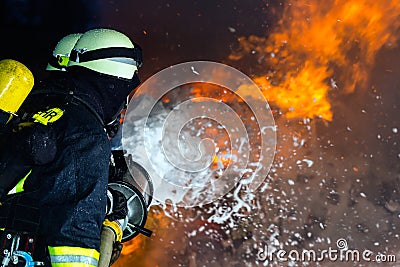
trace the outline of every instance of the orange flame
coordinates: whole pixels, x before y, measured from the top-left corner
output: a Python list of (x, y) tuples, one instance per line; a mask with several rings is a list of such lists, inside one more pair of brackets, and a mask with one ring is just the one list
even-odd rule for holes
[[(168, 225), (169, 221), (165, 216), (160, 207), (156, 206), (152, 206), (148, 214), (146, 225), (148, 228), (153, 230), (157, 228), (164, 228)], [(149, 239), (150, 238), (142, 235), (138, 235), (131, 240), (129, 241), (124, 243), (122, 252), (120, 253), (123, 255), (128, 255), (132, 253), (137, 250), (143, 249), (143, 248), (146, 244), (146, 243)]]
[(167, 239), (170, 231), (169, 229), (172, 220), (166, 216), (162, 207), (157, 205), (152, 205), (147, 216), (146, 228), (150, 229), (154, 232), (151, 238), (147, 237), (140, 234), (129, 241), (123, 243), (123, 248), (120, 259), (113, 264), (113, 267), (131, 266), (129, 263), (134, 262), (136, 266), (153, 266), (158, 263), (163, 262), (162, 256), (165, 248), (159, 244), (161, 239), (163, 238)]
[[(214, 170), (215, 170), (219, 169), (224, 170), (233, 162), (231, 154), (226, 153), (226, 154), (219, 155), (215, 154), (213, 157), (213, 163), (211, 168)], [(219, 147), (224, 147), (224, 144), (218, 144)]]
[(373, 65), (376, 53), (385, 45), (394, 45), (398, 37), (400, 6), (398, 0), (381, 0), (377, 1), (361, 0), (337, 0), (315, 1), (299, 0), (290, 2), (284, 9), (282, 18), (278, 25), (268, 38), (253, 36), (239, 38), (240, 51), (230, 55), (230, 60), (239, 60), (245, 55), (253, 54), (258, 55), (258, 61), (262, 67), (268, 66), (273, 69), (253, 79), (262, 89), (267, 99), (281, 108), (288, 118), (301, 117), (320, 117), (328, 121), (332, 120), (331, 105), (329, 101), (329, 90), (334, 88), (344, 93), (352, 93), (357, 86), (365, 86), (369, 72)]
[[(191, 83), (190, 94), (194, 96), (193, 97), (192, 101), (196, 101), (196, 97), (210, 97), (218, 99), (223, 102), (227, 103), (228, 102), (236, 101), (243, 102), (243, 100), (244, 99), (238, 98), (238, 96), (229, 90), (214, 84), (205, 83), (201, 82), (196, 82), (198, 83)], [(213, 74), (214, 76), (218, 75), (222, 75), (224, 73), (220, 73), (214, 72)], [(239, 88), (234, 88), (237, 89)]]
[(143, 238), (142, 236), (138, 236), (127, 242), (123, 245), (123, 251), (122, 249), (121, 255), (128, 255), (130, 254), (141, 247), (141, 245), (143, 242)]

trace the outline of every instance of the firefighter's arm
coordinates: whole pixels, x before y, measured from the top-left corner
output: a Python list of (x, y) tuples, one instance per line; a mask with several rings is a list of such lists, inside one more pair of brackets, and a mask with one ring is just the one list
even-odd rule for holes
[(101, 241), (100, 252), (99, 267), (110, 266), (118, 259), (121, 253), (123, 246), (121, 242), (122, 240), (123, 232), (122, 225), (128, 214), (127, 201), (124, 195), (120, 192), (116, 190), (109, 188), (107, 194), (108, 199), (107, 204), (107, 214), (103, 225)]

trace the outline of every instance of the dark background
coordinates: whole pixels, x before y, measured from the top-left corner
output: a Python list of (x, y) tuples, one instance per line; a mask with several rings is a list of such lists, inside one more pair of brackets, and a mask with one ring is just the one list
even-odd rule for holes
[(101, 1), (65, 0), (61, 1), (39, 0), (0, 0), (0, 6), (1, 30), (0, 59), (11, 58), (18, 60), (27, 65), (34, 73), (36, 78), (42, 78), (48, 57), (59, 40), (65, 35), (75, 32), (83, 32), (92, 28), (101, 27), (111, 28), (123, 32), (142, 47), (144, 56), (144, 62), (140, 76), (143, 80), (167, 66), (185, 61), (198, 60), (224, 61), (230, 53), (236, 44), (236, 39), (240, 36), (246, 36), (250, 34), (266, 35), (273, 22), (279, 17), (280, 5), (272, 7), (265, 1), (252, 0), (248, 1), (229, 0), (209, 1), (163, 1), (130, 1), (126, 0), (116, 1)]

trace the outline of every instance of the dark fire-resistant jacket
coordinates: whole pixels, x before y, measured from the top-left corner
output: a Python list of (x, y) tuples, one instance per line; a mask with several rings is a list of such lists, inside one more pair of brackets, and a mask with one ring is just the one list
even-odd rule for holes
[[(111, 119), (119, 110), (126, 96), (138, 85), (139, 81), (129, 82), (80, 70), (67, 75), (61, 75), (40, 84), (36, 87), (20, 109), (23, 122), (30, 122), (26, 131), (28, 135), (22, 130), (21, 139), (15, 138), (9, 147), (0, 151), (2, 157), (9, 151), (16, 153), (28, 154), (28, 167), (30, 172), (23, 186), (23, 192), (7, 196), (0, 207), (0, 228), (38, 233), (44, 240), (44, 245), (52, 247), (77, 247), (99, 251), (101, 227), (105, 217), (109, 164), (111, 152), (110, 142), (104, 128), (104, 122)], [(40, 132), (39, 136), (47, 136), (49, 142), (40, 147), (33, 147), (26, 151), (26, 141), (35, 143), (35, 137), (29, 136), (31, 132)], [(17, 142), (25, 142), (19, 146)]]

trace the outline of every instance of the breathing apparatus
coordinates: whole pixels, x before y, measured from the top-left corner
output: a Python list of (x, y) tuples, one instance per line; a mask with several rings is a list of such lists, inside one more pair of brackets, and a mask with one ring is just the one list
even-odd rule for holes
[(11, 119), (15, 115), (27, 96), (31, 91), (34, 84), (34, 78), (32, 72), (23, 64), (18, 61), (11, 59), (0, 60), (0, 127), (4, 127)]

